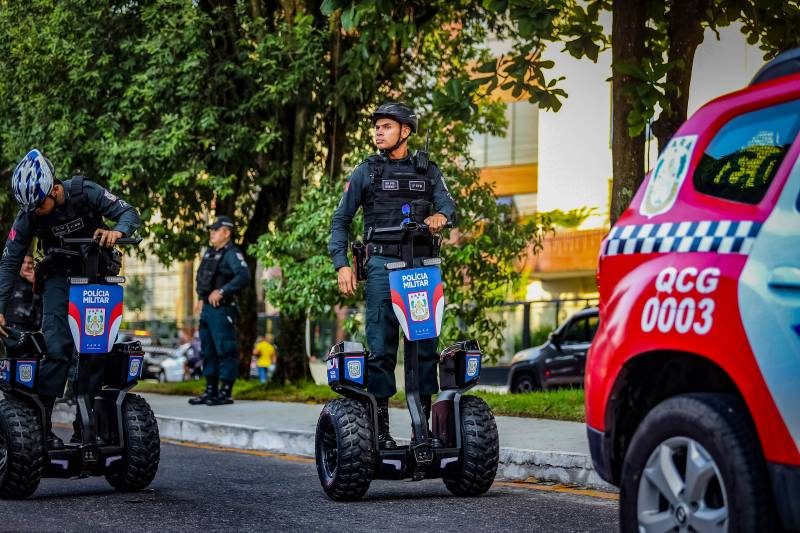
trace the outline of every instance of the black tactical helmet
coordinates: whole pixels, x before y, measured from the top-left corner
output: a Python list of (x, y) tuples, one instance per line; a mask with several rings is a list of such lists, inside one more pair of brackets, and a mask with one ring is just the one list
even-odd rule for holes
[(403, 103), (395, 102), (389, 102), (379, 106), (377, 110), (372, 113), (370, 117), (373, 124), (380, 118), (388, 118), (407, 125), (411, 128), (412, 133), (416, 133), (418, 126), (418, 118), (413, 109)]

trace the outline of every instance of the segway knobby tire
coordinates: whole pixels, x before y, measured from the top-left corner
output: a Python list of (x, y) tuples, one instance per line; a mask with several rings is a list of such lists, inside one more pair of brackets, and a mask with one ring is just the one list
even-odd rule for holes
[(39, 485), (44, 470), (44, 450), (42, 442), (42, 425), (36, 409), (24, 402), (7, 395), (0, 400), (0, 499), (23, 499), (33, 494)]
[(149, 405), (142, 397), (132, 394), (128, 394), (123, 404), (122, 412), (125, 431), (125, 442), (126, 454), (117, 467), (107, 473), (105, 477), (110, 484), (116, 489), (123, 492), (130, 492), (142, 490), (149, 486), (156, 474), (160, 458), (160, 439), (156, 419)]
[(444, 476), (444, 483), (451, 493), (458, 496), (478, 496), (484, 494), (492, 485), (497, 471), (499, 460), (499, 439), (495, 420), (492, 412), (488, 405), (480, 398), (473, 396), (462, 396), (460, 404), (460, 414), (462, 429), (462, 442), (461, 467), (457, 476), (453, 477)]
[(350, 501), (360, 499), (367, 491), (372, 480), (374, 465), (373, 429), (365, 406), (359, 401), (348, 398), (340, 398), (328, 402), (322, 410), (317, 426), (315, 448), (318, 473), (324, 491), (334, 501)]

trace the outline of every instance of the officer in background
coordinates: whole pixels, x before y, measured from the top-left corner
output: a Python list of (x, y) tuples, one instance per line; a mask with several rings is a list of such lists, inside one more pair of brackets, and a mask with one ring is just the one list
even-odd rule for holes
[[(56, 179), (52, 163), (37, 150), (31, 150), (17, 166), (13, 174), (11, 189), (20, 208), (5, 245), (0, 263), (0, 326), (6, 324), (6, 313), (21, 266), (34, 237), (38, 238), (38, 245), (45, 256), (37, 267), (37, 278), (41, 275), (43, 286), (43, 315), (42, 326), (47, 352), (39, 371), (39, 395), (46, 408), (48, 417), (48, 445), (52, 448), (63, 446), (61, 440), (50, 431), (50, 416), (56, 398), (63, 395), (74, 350), (73, 340), (68, 322), (69, 276), (84, 275), (81, 247), (61, 245), (61, 237), (80, 238), (93, 237), (106, 250), (101, 256), (101, 267), (103, 275), (116, 275), (119, 271), (119, 257), (110, 250), (118, 239), (131, 236), (141, 225), (140, 216), (134, 208), (101, 186), (81, 176), (75, 176), (63, 182)], [(106, 229), (103, 218), (117, 222), (113, 229)], [(7, 336), (6, 332), (0, 327), (0, 336)], [(116, 272), (108, 270), (116, 266)]]
[[(424, 219), (432, 233), (437, 233), (449, 222), (454, 223), (456, 207), (438, 167), (419, 154), (411, 156), (407, 144), (408, 137), (418, 130), (418, 118), (411, 108), (401, 103), (385, 103), (371, 115), (378, 154), (369, 157), (354, 170), (345, 186), (345, 192), (334, 214), (328, 248), (338, 275), (339, 290), (346, 295), (354, 294), (358, 280), (347, 259), (348, 236), (351, 222), (359, 207), (364, 209), (364, 241), (367, 245), (366, 284), (366, 332), (368, 347), (371, 353), (368, 363), (368, 388), (378, 401), (379, 441), (381, 448), (387, 449), (397, 447), (389, 431), (388, 399), (396, 393), (395, 370), (399, 337), (399, 325), (390, 301), (389, 273), (385, 268), (386, 263), (397, 261), (400, 255), (400, 234), (376, 234), (375, 229), (399, 227), (408, 216), (411, 204), (419, 200), (433, 203), (433, 214)], [(419, 352), (420, 376), (420, 395), (429, 417), (432, 395), (438, 391), (436, 368), (438, 338), (421, 342)]]
[(199, 298), (198, 307), (202, 306), (200, 317), (199, 330), (203, 361), (203, 373), (207, 382), (205, 392), (198, 397), (189, 400), (190, 405), (220, 405), (232, 403), (232, 388), (238, 373), (239, 354), (236, 327), (238, 316), (236, 296), (249, 282), (251, 277), (247, 264), (241, 251), (232, 241), (234, 224), (228, 216), (219, 216), (214, 223), (208, 226), (210, 233), (210, 246), (205, 253), (196, 276), (196, 291)]
[(6, 307), (5, 319), (8, 326), (23, 331), (39, 331), (41, 327), (42, 315), (42, 298), (34, 289), (35, 278), (34, 259), (31, 254), (27, 254), (24, 258), (19, 275), (14, 285)]

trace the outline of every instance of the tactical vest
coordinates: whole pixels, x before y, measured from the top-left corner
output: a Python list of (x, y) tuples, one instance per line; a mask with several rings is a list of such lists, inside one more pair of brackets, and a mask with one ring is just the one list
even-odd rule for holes
[(369, 164), (370, 178), (370, 184), (367, 190), (366, 200), (364, 206), (364, 242), (395, 242), (399, 241), (400, 234), (374, 234), (374, 229), (399, 227), (409, 215), (403, 213), (403, 206), (417, 200), (432, 202), (433, 194), (433, 180), (430, 176), (430, 172), (420, 174), (416, 169), (416, 160), (412, 157), (410, 168), (399, 169), (396, 165), (387, 166), (385, 157), (378, 155), (372, 155), (365, 161)]
[(33, 285), (26, 279), (19, 277), (15, 283), (10, 297), (7, 303), (5, 317), (10, 326), (27, 331), (38, 331), (41, 325), (41, 297), (34, 292)]
[(69, 192), (68, 200), (45, 217), (36, 217), (36, 235), (39, 240), (39, 246), (47, 256), (52, 248), (76, 248), (61, 245), (60, 237), (81, 238), (92, 237), (97, 228), (105, 228), (101, 215), (90, 208), (87, 195), (84, 191), (84, 176), (75, 176), (62, 184)]
[(229, 242), (223, 249), (219, 250), (210, 247), (206, 250), (196, 275), (196, 290), (199, 296), (204, 299), (208, 297), (212, 291), (221, 288), (231, 279), (225, 279), (220, 270), (220, 264), (225, 256), (233, 247), (233, 243)]

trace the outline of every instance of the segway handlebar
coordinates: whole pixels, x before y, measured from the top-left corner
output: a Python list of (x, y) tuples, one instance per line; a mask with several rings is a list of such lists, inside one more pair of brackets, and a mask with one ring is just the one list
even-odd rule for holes
[[(61, 240), (64, 245), (99, 245), (99, 242), (93, 238), (62, 238)], [(121, 238), (116, 241), (115, 245), (125, 246), (130, 245), (137, 246), (144, 240), (140, 237), (136, 237), (134, 238)]]
[[(419, 223), (411, 221), (396, 227), (376, 228), (373, 233), (378, 234), (404, 232), (423, 231), (429, 229), (428, 225), (423, 223)], [(443, 228), (452, 228), (453, 226), (451, 222), (447, 222)]]

